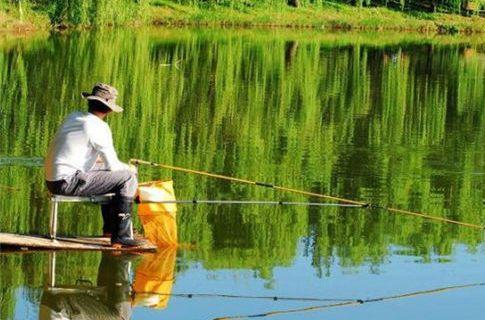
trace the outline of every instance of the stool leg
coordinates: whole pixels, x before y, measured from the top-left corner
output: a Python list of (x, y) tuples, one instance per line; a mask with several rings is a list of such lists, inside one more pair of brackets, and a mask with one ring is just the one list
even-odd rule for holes
[(58, 204), (59, 203), (55, 200), (54, 199), (51, 203), (50, 225), (50, 234), (49, 234), (51, 239), (54, 240), (56, 239), (57, 225)]
[(48, 287), (52, 288), (55, 287), (56, 273), (56, 253), (54, 250), (52, 253), (51, 251), (49, 255), (48, 276)]

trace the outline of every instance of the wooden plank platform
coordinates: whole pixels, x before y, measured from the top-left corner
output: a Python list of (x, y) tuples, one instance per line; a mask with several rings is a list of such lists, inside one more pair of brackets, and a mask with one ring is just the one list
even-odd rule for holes
[(95, 237), (57, 237), (56, 240), (52, 240), (46, 237), (37, 235), (23, 235), (7, 233), (0, 233), (0, 251), (5, 248), (23, 250), (85, 250), (108, 251), (134, 251), (138, 252), (147, 251), (156, 251), (157, 247), (145, 239), (143, 245), (137, 247), (123, 248), (119, 249), (111, 247), (109, 238)]

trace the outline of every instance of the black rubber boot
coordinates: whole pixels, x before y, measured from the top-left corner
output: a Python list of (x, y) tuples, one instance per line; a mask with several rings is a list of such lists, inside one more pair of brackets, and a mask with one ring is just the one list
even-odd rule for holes
[(111, 238), (113, 226), (113, 217), (114, 213), (112, 212), (113, 208), (113, 204), (111, 203), (106, 203), (108, 204), (103, 204), (101, 205), (101, 209), (103, 220), (103, 237), (106, 237)]
[(123, 247), (133, 247), (140, 246), (144, 242), (133, 239), (131, 234), (132, 224), (131, 215), (133, 204), (132, 199), (120, 198), (116, 203), (113, 219), (114, 220), (112, 232), (111, 241), (112, 246)]

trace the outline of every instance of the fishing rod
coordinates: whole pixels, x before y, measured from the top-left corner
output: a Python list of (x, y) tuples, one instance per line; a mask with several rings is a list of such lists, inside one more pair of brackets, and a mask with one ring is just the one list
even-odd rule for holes
[(474, 224), (431, 215), (419, 212), (415, 212), (407, 210), (374, 204), (328, 195), (276, 185), (270, 183), (254, 181), (246, 179), (228, 176), (197, 170), (180, 167), (171, 165), (163, 164), (137, 159), (130, 159), (130, 163), (136, 165), (146, 165), (163, 168), (171, 170), (200, 175), (223, 180), (258, 186), (270, 188), (276, 190), (284, 191), (318, 198), (322, 198), (337, 201), (348, 204), (359, 205), (364, 208), (375, 209), (381, 209), (396, 214), (401, 214), (418, 217), (425, 219), (463, 226), (478, 229), (484, 229), (483, 225)]
[(145, 202), (141, 201), (141, 203), (150, 203), (173, 204), (216, 204), (230, 205), (234, 204), (241, 205), (273, 205), (282, 206), (286, 205), (305, 206), (313, 206), (336, 207), (346, 207), (361, 208), (361, 205), (334, 203), (305, 202), (272, 201), (246, 200), (200, 200), (194, 199), (192, 200), (169, 200), (161, 201)]
[(215, 318), (214, 320), (221, 320), (238, 319), (264, 317), (286, 314), (303, 312), (321, 310), (346, 306), (353, 306), (371, 303), (381, 302), (414, 297), (451, 291), (461, 289), (485, 286), (485, 283), (473, 283), (469, 284), (444, 287), (426, 290), (416, 291), (402, 294), (366, 299), (358, 299), (329, 304), (312, 306), (292, 309), (272, 311), (258, 314), (245, 315), (229, 316)]

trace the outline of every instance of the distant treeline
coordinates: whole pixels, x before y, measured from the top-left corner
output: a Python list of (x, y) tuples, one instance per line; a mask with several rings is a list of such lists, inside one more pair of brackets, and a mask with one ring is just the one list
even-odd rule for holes
[(333, 0), (329, 1), (321, 0), (0, 0), (0, 3), (18, 4), (19, 10), (24, 7), (48, 12), (52, 25), (117, 25), (131, 23), (140, 23), (150, 17), (150, 6), (173, 6), (174, 4), (209, 8), (218, 6), (232, 8), (236, 10), (244, 10), (253, 7), (269, 6), (273, 9), (288, 7), (308, 7), (319, 8), (331, 6), (349, 5), (361, 7), (387, 7), (392, 9), (409, 11), (459, 13), (466, 15), (476, 14), (485, 9), (485, 0), (351, 0)]
[[(286, 5), (295, 7), (314, 6), (324, 6), (325, 4), (340, 3), (361, 7), (365, 6), (369, 7), (374, 6), (384, 6), (401, 10), (413, 10), (430, 12), (471, 13), (484, 8), (485, 4), (485, 0), (333, 0), (329, 1), (325, 0), (175, 0), (176, 3), (190, 5), (219, 5), (233, 7), (239, 7), (243, 6), (247, 7), (255, 6), (260, 4), (281, 5)], [(164, 1), (152, 1), (155, 2), (171, 2), (163, 0)]]
[(484, 4), (485, 2), (481, 0), (423, 0), (349, 0), (318, 1), (310, 0), (288, 0), (288, 4), (293, 6), (305, 3), (332, 2), (349, 4), (361, 7), (364, 6), (383, 6), (405, 10), (415, 10), (431, 12), (435, 12), (440, 11), (458, 13), (456, 12), (474, 11), (479, 10), (480, 6)]

